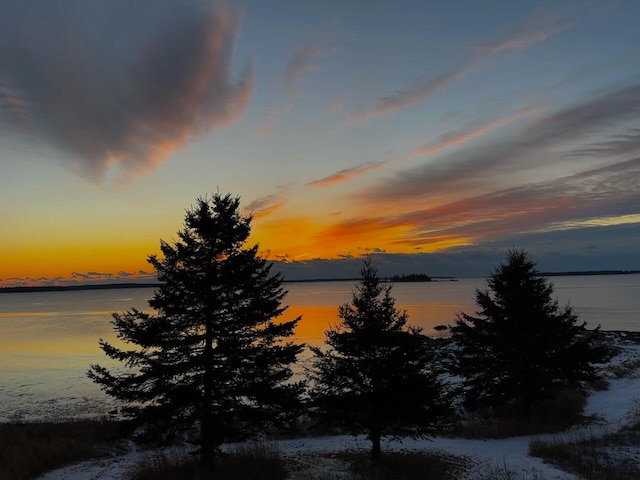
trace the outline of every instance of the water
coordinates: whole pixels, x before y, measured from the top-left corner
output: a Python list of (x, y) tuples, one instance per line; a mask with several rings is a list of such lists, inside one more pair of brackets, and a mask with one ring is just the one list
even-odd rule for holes
[[(152, 296), (153, 289), (136, 289), (0, 294), (0, 421), (16, 418), (54, 418), (103, 414), (115, 406), (86, 376), (86, 369), (94, 362), (113, 367), (98, 346), (99, 337), (111, 342), (117, 341), (110, 323), (111, 312), (132, 308), (147, 309), (147, 300)], [(640, 331), (640, 275), (554, 277), (555, 293), (561, 305), (570, 302), (582, 320), (592, 327), (600, 325), (606, 330)], [(398, 307), (407, 309), (411, 323), (422, 327), (426, 333), (433, 333), (434, 326), (453, 323), (457, 312), (473, 313), (475, 288), (485, 288), (484, 279), (462, 279), (454, 282), (408, 283), (396, 284), (392, 291)], [(354, 282), (287, 283), (289, 292), (286, 301), (290, 306), (284, 318), (304, 315), (295, 332), (299, 340), (310, 345), (322, 345), (325, 330), (338, 322), (336, 314), (339, 305), (350, 300)]]

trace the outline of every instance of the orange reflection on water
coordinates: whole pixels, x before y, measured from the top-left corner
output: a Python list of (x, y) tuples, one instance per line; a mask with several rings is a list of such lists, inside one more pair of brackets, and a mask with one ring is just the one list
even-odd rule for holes
[(98, 340), (102, 338), (118, 346), (122, 346), (111, 325), (109, 312), (64, 313), (58, 312), (2, 312), (0, 316), (0, 331), (4, 332), (0, 339), (0, 367), (9, 362), (13, 368), (28, 368), (32, 366), (48, 367), (50, 359), (64, 360), (69, 364), (83, 362), (88, 366), (89, 361), (101, 360), (106, 357), (99, 347)]
[[(127, 347), (117, 339), (110, 321), (109, 312), (99, 312), (61, 316), (55, 321), (42, 320), (42, 316), (50, 315), (42, 312), (22, 312), (0, 313), (0, 328), (3, 332), (0, 342), (0, 366), (6, 361), (17, 362), (42, 362), (42, 356), (63, 357), (80, 361), (106, 361), (106, 357), (98, 345), (98, 339), (102, 338), (121, 348)], [(325, 331), (338, 325), (342, 322), (338, 317), (338, 305), (311, 305), (297, 304), (290, 306), (280, 320), (287, 321), (298, 316), (302, 317), (295, 330), (295, 341), (310, 346), (322, 346), (325, 341)], [(456, 314), (461, 311), (461, 305), (443, 302), (428, 302), (416, 304), (397, 302), (398, 308), (406, 308), (409, 315), (408, 324), (421, 327), (426, 335), (435, 334), (433, 328), (438, 325), (454, 323)], [(462, 307), (466, 312), (471, 313), (474, 309)], [(314, 301), (321, 301), (315, 297)]]
[(319, 346), (324, 343), (325, 333), (332, 325), (336, 325), (339, 321), (337, 314), (337, 306), (295, 305), (297, 306), (290, 306), (287, 311), (287, 316), (292, 318), (301, 315), (302, 317), (295, 330), (296, 341), (312, 346)]
[(35, 356), (62, 355), (71, 357), (81, 355), (92, 355), (101, 353), (98, 343), (98, 339), (94, 336), (88, 337), (69, 337), (63, 338), (28, 341), (24, 341), (20, 343), (4, 342), (0, 342), (0, 351), (4, 354), (23, 354), (22, 361), (34, 360), (29, 356)]
[[(342, 321), (337, 317), (338, 306), (296, 305), (288, 308), (285, 318), (289, 319), (301, 315), (302, 317), (297, 326), (295, 332), (296, 340), (311, 346), (318, 346), (324, 344), (326, 330), (337, 325)], [(452, 325), (461, 309), (459, 304), (431, 302), (426, 304), (411, 304), (398, 307), (406, 309), (408, 316), (408, 324), (422, 328), (425, 335), (435, 335), (434, 327), (441, 325)], [(469, 313), (473, 311), (464, 309)]]

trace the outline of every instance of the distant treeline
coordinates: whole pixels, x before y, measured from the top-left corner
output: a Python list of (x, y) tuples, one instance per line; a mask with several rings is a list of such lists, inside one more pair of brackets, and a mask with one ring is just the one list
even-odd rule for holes
[(633, 270), (629, 271), (625, 270), (596, 270), (592, 271), (575, 271), (553, 272), (542, 272), (541, 275), (544, 276), (577, 276), (600, 275), (618, 275), (635, 274), (639, 274), (640, 272), (639, 270)]
[(4, 287), (0, 288), (0, 293), (15, 293), (38, 292), (78, 291), (83, 290), (123, 289), (132, 288), (143, 288), (158, 287), (160, 283), (115, 283), (111, 284), (89, 284), (65, 286), (30, 286)]
[(410, 274), (394, 275), (391, 279), (392, 282), (430, 282), (432, 279), (428, 275), (421, 273), (417, 274)]
[[(114, 289), (143, 288), (155, 288), (161, 285), (160, 283), (114, 283), (112, 284), (89, 284), (66, 286), (61, 285), (55, 286), (29, 286), (7, 287), (0, 287), (0, 293), (48, 292)], [(640, 270), (598, 270), (594, 271), (573, 271), (551, 272), (541, 272), (540, 275), (548, 277), (561, 276), (615, 275), (640, 274)], [(392, 282), (431, 282), (432, 278), (425, 274), (402, 274), (391, 277), (385, 280)], [(321, 278), (319, 279), (308, 279), (284, 280), (283, 283), (300, 283), (357, 281), (359, 278)], [(455, 277), (434, 277), (437, 279), (444, 279), (455, 281)]]

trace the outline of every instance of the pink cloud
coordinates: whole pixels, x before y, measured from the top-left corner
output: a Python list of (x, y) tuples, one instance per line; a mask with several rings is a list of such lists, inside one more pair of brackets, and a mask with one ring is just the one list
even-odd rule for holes
[(455, 146), (465, 143), (475, 138), (489, 133), (493, 131), (523, 118), (529, 117), (540, 112), (539, 108), (534, 107), (522, 109), (512, 115), (492, 121), (488, 123), (467, 131), (448, 136), (440, 141), (433, 144), (426, 144), (416, 148), (408, 154), (412, 157), (422, 157), (434, 154)]
[(568, 28), (570, 24), (559, 21), (558, 16), (543, 12), (539, 12), (528, 19), (526, 23), (501, 40), (494, 42), (486, 42), (473, 45), (476, 49), (493, 54), (508, 51), (522, 50), (547, 40), (554, 35)]
[(536, 13), (526, 23), (509, 36), (497, 42), (478, 43), (474, 45), (476, 54), (473, 58), (464, 62), (454, 69), (434, 78), (421, 77), (413, 80), (394, 92), (377, 98), (373, 108), (357, 112), (350, 116), (347, 125), (356, 125), (371, 119), (381, 117), (415, 106), (435, 94), (445, 90), (476, 71), (484, 68), (488, 65), (489, 57), (503, 52), (523, 50), (548, 39), (557, 33), (568, 28), (569, 24), (560, 22), (556, 16), (543, 13)]
[(426, 144), (415, 148), (407, 154), (395, 157), (382, 161), (362, 164), (338, 171), (325, 177), (307, 183), (308, 186), (319, 187), (325, 187), (350, 180), (373, 172), (381, 169), (393, 163), (415, 157), (423, 157), (437, 153), (469, 141), (475, 138), (489, 133), (497, 129), (520, 119), (531, 116), (539, 112), (539, 108), (526, 108), (506, 117), (495, 120), (486, 124), (467, 131), (447, 136), (435, 143), (431, 144)]
[(380, 161), (380, 162), (362, 164), (350, 168), (344, 169), (320, 179), (312, 181), (307, 183), (308, 186), (319, 187), (326, 187), (338, 183), (344, 182), (356, 177), (364, 175), (380, 169), (390, 163), (390, 160)]
[(286, 204), (288, 199), (287, 196), (288, 189), (282, 188), (275, 193), (258, 198), (248, 203), (244, 209), (249, 214), (255, 219), (263, 218), (271, 214)]
[(423, 101), (430, 96), (446, 89), (479, 68), (480, 64), (476, 61), (471, 61), (462, 65), (458, 68), (448, 73), (439, 76), (435, 78), (421, 78), (415, 79), (398, 90), (390, 94), (377, 98), (373, 109), (357, 112), (349, 118), (348, 124), (352, 125), (356, 125), (370, 119), (385, 116), (413, 106)]
[(303, 81), (306, 74), (320, 68), (317, 62), (318, 59), (328, 54), (328, 51), (321, 48), (321, 44), (324, 40), (324, 30), (321, 28), (313, 32), (301, 46), (294, 51), (288, 62), (284, 72), (285, 92), (290, 97), (295, 97), (297, 94), (297, 87)]

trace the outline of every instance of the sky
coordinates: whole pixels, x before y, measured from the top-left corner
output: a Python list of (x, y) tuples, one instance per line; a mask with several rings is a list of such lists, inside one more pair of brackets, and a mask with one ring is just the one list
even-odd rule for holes
[(244, 213), (253, 215), (251, 239), (288, 279), (346, 277), (357, 275), (363, 255), (371, 255), (383, 275), (423, 272), (431, 275), (484, 276), (514, 247), (527, 249), (542, 271), (613, 269), (640, 270), (640, 3), (635, 0), (534, 1), (324, 1), (76, 0), (37, 2), (0, 1), (0, 286), (136, 281), (153, 277), (146, 256), (158, 252), (160, 239), (174, 241), (187, 209), (200, 197), (217, 192), (239, 195)]

